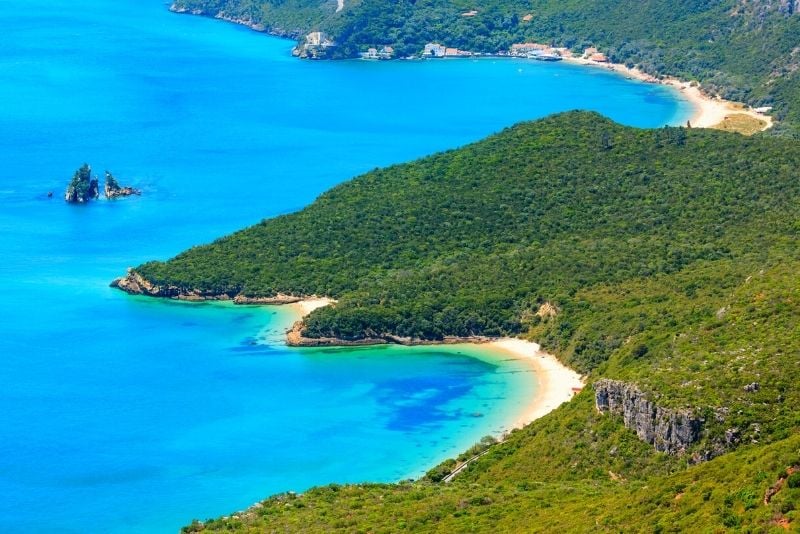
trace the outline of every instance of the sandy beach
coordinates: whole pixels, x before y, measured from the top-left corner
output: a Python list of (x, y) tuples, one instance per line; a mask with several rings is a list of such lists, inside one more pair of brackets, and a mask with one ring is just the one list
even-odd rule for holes
[(537, 419), (549, 413), (572, 398), (578, 390), (583, 388), (585, 383), (583, 377), (578, 373), (562, 364), (556, 357), (541, 350), (540, 346), (536, 343), (515, 338), (503, 338), (489, 343), (484, 346), (494, 351), (524, 360), (530, 364), (534, 371), (538, 385), (538, 389), (532, 403), (528, 407), (513, 423), (512, 428), (520, 428)]
[(299, 313), (300, 317), (304, 317), (319, 308), (327, 306), (336, 302), (332, 299), (323, 297), (312, 297), (287, 305), (293, 308)]
[(692, 127), (707, 128), (719, 127), (726, 118), (732, 115), (741, 114), (764, 122), (763, 131), (773, 126), (773, 121), (770, 116), (750, 109), (746, 105), (708, 96), (702, 92), (699, 86), (670, 77), (658, 78), (643, 72), (635, 68), (630, 68), (622, 64), (606, 63), (599, 63), (579, 57), (565, 57), (564, 61), (575, 64), (607, 69), (632, 78), (649, 83), (656, 83), (671, 86), (680, 91), (683, 95), (694, 107), (695, 111), (689, 121)]

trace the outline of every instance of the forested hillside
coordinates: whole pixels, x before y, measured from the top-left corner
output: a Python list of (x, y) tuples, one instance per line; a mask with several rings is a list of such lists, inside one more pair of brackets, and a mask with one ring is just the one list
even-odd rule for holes
[[(475, 52), (495, 52), (508, 49), (512, 43), (532, 40), (581, 50), (593, 44), (607, 52), (613, 61), (635, 65), (652, 74), (664, 74), (701, 82), (707, 92), (754, 105), (773, 105), (775, 117), (784, 122), (772, 133), (797, 135), (800, 122), (800, 9), (795, 0), (761, 0), (742, 2), (738, 0), (698, 1), (654, 0), (643, 2), (632, 0), (492, 0), (478, 3), (466, 0), (347, 0), (343, 11), (335, 14), (334, 3), (320, 0), (297, 0), (285, 3), (271, 0), (178, 0), (175, 5), (202, 10), (207, 14), (226, 13), (259, 21), (270, 27), (283, 27), (287, 13), (293, 13), (295, 24), (305, 30), (320, 29), (329, 33), (339, 45), (328, 50), (330, 57), (355, 57), (369, 46), (392, 45), (398, 57), (419, 54), (427, 42), (437, 42)], [(462, 16), (472, 10), (478, 11), (474, 16)]]
[[(206, 246), (197, 247), (169, 261), (145, 264), (135, 270), (157, 285), (252, 297), (282, 294), (334, 296), (339, 305), (315, 312), (308, 318), (306, 335), (351, 340), (385, 334), (435, 340), (447, 335), (510, 335), (536, 330), (547, 346), (556, 350), (576, 345), (569, 353), (572, 364), (586, 371), (602, 363), (621, 340), (647, 327), (647, 320), (663, 320), (663, 312), (640, 319), (641, 325), (624, 324), (602, 343), (576, 326), (595, 317), (595, 309), (582, 296), (586, 290), (645, 281), (652, 285), (669, 276), (675, 279), (710, 265), (716, 275), (713, 284), (695, 284), (693, 291), (707, 292), (708, 307), (747, 273), (795, 252), (791, 244), (797, 230), (795, 207), (800, 197), (800, 154), (795, 141), (749, 138), (711, 131), (674, 128), (643, 130), (619, 126), (596, 114), (573, 112), (518, 126), (464, 148), (370, 173), (333, 189), (299, 213), (272, 219)], [(542, 302), (551, 302), (561, 310), (560, 318), (547, 328), (537, 323), (535, 313)]]
[[(375, 171), (338, 186), (298, 213), (272, 219), (164, 262), (147, 263), (135, 270), (166, 296), (192, 291), (211, 296), (327, 295), (339, 299), (338, 305), (314, 311), (306, 320), (305, 335), (356, 339), (395, 335), (435, 340), (447, 335), (518, 335), (535, 339), (591, 379), (610, 378), (636, 387), (663, 414), (690, 413), (702, 431), (675, 456), (656, 452), (615, 415), (596, 412), (592, 386), (573, 401), (497, 445), (451, 484), (437, 482), (452, 462), (432, 471), (431, 478), (410, 484), (321, 488), (302, 496), (278, 496), (243, 515), (191, 528), (292, 530), (448, 531), (531, 525), (542, 530), (660, 530), (797, 527), (800, 457), (800, 364), (800, 247), (800, 144), (794, 140), (679, 128), (644, 130), (620, 126), (594, 113), (572, 112), (512, 127), (486, 140), (408, 164)], [(556, 314), (536, 314), (546, 302)], [(774, 497), (763, 497), (770, 487), (778, 488)]]

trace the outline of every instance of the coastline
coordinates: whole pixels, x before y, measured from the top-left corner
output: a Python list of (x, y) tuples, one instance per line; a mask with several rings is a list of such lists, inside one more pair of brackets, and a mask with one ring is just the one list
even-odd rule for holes
[(689, 121), (692, 127), (703, 128), (719, 128), (726, 118), (732, 115), (744, 115), (764, 123), (761, 132), (770, 128), (775, 124), (772, 117), (764, 113), (756, 112), (744, 104), (712, 97), (703, 93), (699, 85), (684, 81), (668, 76), (660, 78), (646, 73), (636, 68), (630, 68), (623, 64), (615, 63), (599, 63), (579, 57), (563, 57), (564, 62), (572, 64), (605, 69), (644, 82), (669, 86), (675, 89), (693, 106), (695, 111)]
[[(635, 67), (630, 68), (623, 64), (610, 62), (600, 63), (582, 57), (572, 56), (563, 56), (562, 60), (570, 64), (601, 68), (644, 82), (670, 86), (680, 92), (684, 99), (693, 106), (694, 112), (688, 121), (691, 127), (702, 128), (725, 129), (725, 121), (730, 118), (743, 117), (761, 123), (754, 131), (766, 131), (774, 126), (774, 120), (770, 115), (756, 111), (746, 104), (727, 100), (705, 94), (697, 83), (684, 81), (674, 77), (665, 75), (658, 77), (644, 72)], [(255, 31), (286, 39), (298, 39), (302, 34), (297, 30), (289, 32), (266, 27), (262, 24), (246, 19), (231, 17), (222, 12), (215, 14), (207, 13), (201, 10), (189, 10), (177, 7), (173, 2), (168, 9), (174, 13), (203, 16), (245, 26)], [(515, 57), (500, 53), (488, 53), (443, 59), (472, 59), (476, 57), (513, 58)], [(344, 7), (343, 0), (338, 0), (337, 13)], [(410, 58), (397, 58), (403, 60)]]
[[(522, 361), (534, 374), (536, 385), (536, 392), (532, 400), (521, 414), (517, 415), (509, 424), (507, 432), (513, 429), (518, 429), (550, 413), (562, 404), (571, 400), (585, 385), (585, 378), (575, 371), (564, 365), (557, 357), (542, 350), (540, 344), (518, 338), (479, 338), (454, 338), (439, 342), (396, 342), (391, 344), (410, 346), (429, 345), (446, 345), (454, 348), (460, 345), (479, 346), (492, 359), (503, 357)], [(291, 339), (293, 333), (298, 333), (298, 325), (302, 325), (302, 318), (319, 308), (335, 303), (331, 298), (310, 297), (287, 305), (299, 315), (287, 335), (286, 341), (288, 346), (319, 346), (319, 345), (299, 343)], [(390, 344), (390, 340), (376, 339), (358, 345)], [(338, 344), (332, 339), (326, 341), (325, 346), (354, 346), (354, 344), (345, 342)]]
[(272, 297), (247, 297), (234, 293), (210, 293), (171, 286), (157, 286), (132, 269), (129, 269), (126, 275), (115, 280), (109, 285), (130, 294), (193, 302), (214, 301), (226, 301), (236, 305), (270, 306), (275, 305), (284, 306), (292, 311), (293, 318), (282, 340), (288, 347), (352, 347), (393, 344), (403, 346), (438, 345), (454, 347), (461, 345), (480, 346), (490, 358), (504, 356), (523, 361), (534, 374), (536, 383), (536, 394), (522, 414), (516, 415), (505, 431), (522, 427), (554, 410), (564, 402), (569, 401), (584, 385), (585, 381), (578, 373), (562, 364), (555, 356), (543, 351), (537, 343), (517, 338), (459, 337), (448, 337), (437, 341), (385, 336), (351, 341), (334, 338), (307, 338), (302, 336), (303, 318), (319, 308), (335, 304), (335, 300), (327, 297), (278, 294)]

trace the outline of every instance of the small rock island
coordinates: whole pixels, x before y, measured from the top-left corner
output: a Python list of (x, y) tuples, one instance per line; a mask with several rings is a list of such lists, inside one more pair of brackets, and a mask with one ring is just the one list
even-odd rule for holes
[(91, 200), (99, 198), (99, 187), (97, 178), (91, 178), (91, 167), (87, 164), (85, 164), (76, 171), (65, 192), (65, 200), (69, 203), (85, 203)]
[[(69, 203), (86, 203), (94, 199), (98, 199), (100, 194), (99, 185), (99, 179), (91, 177), (91, 166), (85, 163), (76, 171), (65, 192), (65, 200)], [(107, 199), (114, 199), (127, 196), (136, 195), (140, 195), (141, 191), (132, 187), (120, 185), (111, 172), (106, 170), (105, 175), (104, 194)]]
[(141, 195), (141, 191), (132, 187), (120, 185), (114, 177), (109, 171), (106, 171), (105, 176), (104, 192), (107, 199), (114, 199), (116, 198), (134, 195)]

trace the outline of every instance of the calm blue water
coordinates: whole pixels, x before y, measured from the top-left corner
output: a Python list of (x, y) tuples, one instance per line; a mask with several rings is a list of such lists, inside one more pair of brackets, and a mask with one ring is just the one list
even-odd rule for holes
[[(238, 510), (269, 494), (332, 481), (388, 481), (413, 476), (508, 423), (533, 394), (532, 380), (522, 364), (481, 357), (479, 349), (393, 349), (291, 351), (281, 347), (282, 331), (294, 319), (289, 310), (172, 303), (129, 297), (106, 287), (125, 268), (151, 258), (163, 258), (266, 217), (300, 208), (327, 188), (363, 171), (471, 142), (515, 122), (573, 108), (592, 108), (629, 125), (650, 126), (684, 122), (691, 109), (665, 88), (631, 82), (599, 70), (524, 61), (300, 62), (289, 57), (290, 43), (214, 21), (170, 14), (158, 0), (4, 0), (0, 5), (0, 284), (0, 531), (173, 531), (185, 522)], [(145, 190), (142, 197), (75, 207), (58, 198), (75, 168), (85, 161)]]

